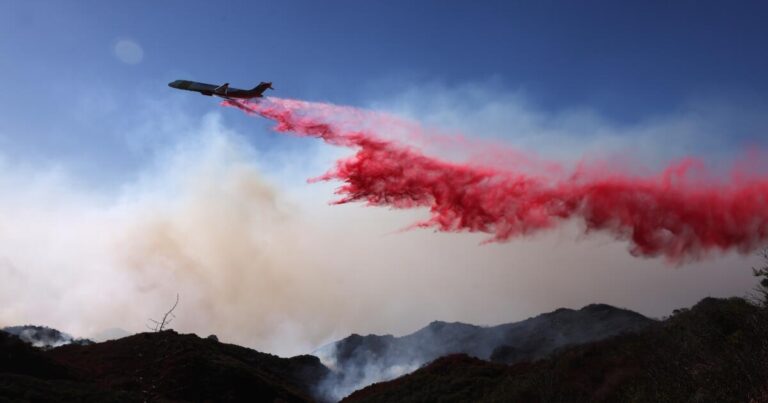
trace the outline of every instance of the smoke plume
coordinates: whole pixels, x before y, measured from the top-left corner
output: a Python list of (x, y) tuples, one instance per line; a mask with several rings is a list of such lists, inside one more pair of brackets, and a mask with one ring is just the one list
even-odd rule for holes
[[(768, 178), (733, 174), (729, 182), (712, 179), (696, 159), (685, 159), (666, 168), (659, 174), (641, 177), (621, 173), (620, 167), (604, 166), (599, 170), (584, 164), (558, 177), (529, 170), (512, 170), (476, 163), (457, 163), (432, 157), (387, 136), (386, 129), (407, 127), (410, 137), (424, 137), (414, 126), (385, 115), (327, 104), (271, 98), (258, 102), (227, 100), (224, 104), (277, 121), (276, 131), (317, 138), (333, 145), (356, 148), (355, 154), (337, 162), (335, 167), (315, 180), (338, 180), (345, 183), (336, 192), (342, 197), (334, 203), (341, 204), (360, 201), (372, 206), (387, 206), (399, 209), (428, 207), (431, 218), (415, 223), (415, 227), (432, 228), (448, 232), (479, 232), (491, 234), (489, 241), (503, 241), (555, 227), (567, 219), (580, 218), (586, 227), (586, 232), (602, 231), (630, 243), (630, 252), (636, 256), (664, 256), (673, 261), (696, 259), (715, 251), (750, 252), (765, 244), (768, 237)], [(361, 122), (368, 127), (357, 129)]]
[[(329, 181), (306, 186), (303, 179), (321, 172), (339, 158), (358, 150), (289, 138), (279, 147), (258, 147), (251, 130), (247, 135), (232, 129), (220, 111), (197, 117), (165, 104), (152, 103), (138, 126), (125, 128), (127, 134), (153, 140), (141, 152), (150, 156), (126, 174), (107, 184), (95, 180), (58, 157), (45, 164), (18, 163), (0, 151), (0, 327), (34, 323), (60, 329), (74, 336), (99, 339), (146, 330), (146, 321), (167, 311), (178, 292), (182, 297), (172, 326), (176, 331), (218, 336), (220, 340), (282, 355), (301, 354), (354, 333), (406, 335), (435, 320), (491, 325), (519, 320), (561, 307), (580, 307), (597, 301), (627, 307), (650, 316), (666, 315), (674, 308), (689, 306), (703, 297), (741, 295), (755, 284), (749, 268), (759, 262), (754, 257), (728, 253), (671, 270), (653, 259), (635, 259), (626, 253), (625, 244), (611, 239), (608, 232), (596, 232), (575, 243), (583, 228), (576, 219), (512, 242), (477, 246), (489, 235), (397, 230), (429, 217), (428, 209), (371, 209), (360, 203), (328, 206), (335, 185)], [(447, 161), (478, 154), (482, 163), (504, 171), (524, 172), (549, 183), (568, 175), (561, 165), (539, 160), (527, 154), (430, 133), (418, 125), (376, 112), (331, 106), (314, 105), (294, 112), (311, 113), (345, 132), (361, 129), (395, 145), (406, 144)], [(711, 121), (683, 114), (672, 123), (645, 121), (643, 130), (680, 136), (680, 120), (710, 127)], [(500, 130), (510, 122), (468, 114), (465, 128), (486, 124), (482, 132)], [(397, 116), (420, 116), (421, 108), (398, 109)], [(591, 130), (602, 133), (621, 129), (597, 123)], [(558, 144), (563, 137), (549, 133), (540, 138)], [(457, 114), (451, 109), (436, 114), (440, 121)], [(425, 99), (439, 99), (441, 94), (420, 92)], [(503, 111), (515, 110), (515, 104), (503, 103)], [(302, 143), (300, 148), (282, 147), (292, 142)], [(497, 97), (478, 104), (497, 104)], [(644, 144), (660, 144), (655, 136)], [(562, 130), (574, 127), (568, 120)]]

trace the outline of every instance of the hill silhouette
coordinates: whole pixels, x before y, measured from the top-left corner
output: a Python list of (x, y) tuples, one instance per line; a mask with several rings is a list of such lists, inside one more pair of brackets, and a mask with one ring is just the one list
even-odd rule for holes
[(52, 328), (44, 326), (27, 325), (21, 326), (11, 326), (0, 329), (3, 332), (12, 334), (18, 337), (23, 341), (36, 347), (43, 348), (51, 348), (69, 344), (93, 344), (93, 340), (79, 338), (75, 338), (68, 334)]
[(463, 355), (453, 355), (441, 358), (410, 374), (391, 381), (375, 384), (353, 393), (343, 401), (352, 402), (423, 402), (427, 401), (458, 402), (470, 401), (579, 402), (768, 402), (768, 315), (764, 309), (739, 298), (722, 299), (706, 298), (690, 309), (680, 310), (667, 320), (653, 324), (638, 332), (619, 335), (607, 339), (566, 348), (545, 359), (511, 365), (502, 365)]
[[(341, 361), (359, 358), (360, 353), (367, 350), (375, 359), (386, 360), (403, 340), (435, 343), (421, 354), (447, 353), (415, 369), (412, 373), (352, 391), (343, 401), (357, 402), (494, 401), (551, 402), (559, 401), (768, 402), (768, 309), (740, 298), (718, 299), (706, 298), (690, 309), (679, 310), (663, 321), (653, 321), (634, 313), (604, 305), (590, 305), (579, 310), (561, 309), (520, 322), (487, 328), (459, 323), (434, 322), (409, 336), (354, 336), (344, 339), (338, 352)], [(12, 334), (0, 332), (0, 401), (91, 401), (114, 402), (173, 401), (230, 401), (300, 402), (333, 400), (333, 394), (349, 386), (342, 371), (325, 367), (317, 357), (308, 355), (283, 358), (208, 338), (171, 331), (144, 333), (102, 343), (38, 348)], [(630, 331), (620, 331), (599, 325), (624, 323)], [(458, 355), (449, 351), (463, 347), (467, 352)], [(582, 342), (588, 337), (602, 337), (598, 340)], [(517, 344), (509, 344), (512, 334)]]
[(13, 335), (0, 332), (0, 357), (0, 398), (12, 400), (59, 401), (136, 401), (159, 400), (182, 401), (261, 401), (302, 402), (313, 401), (310, 390), (315, 381), (324, 377), (328, 371), (314, 355), (283, 358), (242, 347), (169, 330), (155, 333), (143, 333), (116, 340), (87, 345), (68, 345), (48, 350), (38, 350)]
[(360, 388), (372, 383), (392, 379), (410, 372), (440, 357), (457, 353), (505, 364), (541, 359), (562, 347), (604, 339), (611, 336), (642, 329), (655, 322), (638, 313), (604, 304), (592, 304), (577, 310), (563, 308), (518, 322), (486, 327), (467, 324), (436, 321), (413, 333), (402, 337), (370, 335), (364, 336), (354, 334), (333, 344), (327, 345), (315, 352), (335, 370), (326, 383), (325, 391), (330, 399), (339, 399)]

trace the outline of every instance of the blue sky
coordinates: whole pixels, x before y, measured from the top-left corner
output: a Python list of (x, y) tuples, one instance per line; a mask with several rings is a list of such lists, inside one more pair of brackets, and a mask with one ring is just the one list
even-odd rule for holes
[[(527, 102), (543, 113), (586, 107), (614, 122), (631, 124), (649, 117), (673, 113), (696, 100), (712, 100), (737, 109), (762, 107), (768, 100), (768, 53), (764, 51), (768, 6), (763, 2), (741, 2), (737, 4), (697, 1), (663, 2), (555, 2), (361, 1), (207, 2), (203, 1), (113, 2), (4, 1), (0, 5), (0, 70), (6, 78), (0, 98), (0, 151), (13, 156), (67, 161), (86, 167), (91, 160), (118, 170), (134, 168), (142, 153), (126, 145), (126, 126), (135, 126), (148, 99), (171, 100), (192, 117), (219, 108), (212, 99), (176, 99), (192, 95), (173, 93), (165, 84), (178, 77), (248, 87), (262, 80), (275, 81), (276, 95), (357, 105), (396, 96), (415, 85), (436, 83), (449, 89), (468, 83), (486, 83), (498, 92), (524, 92)], [(113, 47), (119, 39), (131, 39), (143, 48), (144, 56), (139, 64), (125, 64), (114, 57)], [(728, 134), (737, 142), (754, 141), (763, 125)], [(243, 130), (256, 124), (230, 112), (226, 116), (227, 122)]]
[[(768, 66), (768, 58), (761, 49), (768, 30), (763, 23), (768, 7), (762, 2), (744, 2), (726, 7), (718, 2), (548, 2), (408, 2), (344, 1), (228, 2), (223, 5), (200, 1), (109, 3), (93, 1), (70, 3), (33, 1), (3, 3), (2, 34), (3, 69), (14, 75), (16, 84), (40, 91), (51, 85), (40, 78), (56, 76), (59, 83), (102, 80), (112, 88), (145, 92), (156, 81), (162, 82), (185, 73), (204, 81), (230, 80), (250, 84), (257, 76), (272, 77), (284, 92), (298, 97), (322, 97), (341, 102), (355, 102), (372, 80), (437, 80), (449, 83), (500, 77), (505, 88), (524, 88), (547, 109), (587, 103), (616, 116), (631, 118), (672, 107), (690, 97), (700, 95), (751, 95), (764, 101), (768, 80), (763, 73)], [(146, 58), (142, 65), (128, 70), (115, 63), (107, 49), (119, 37), (132, 37), (144, 47)]]

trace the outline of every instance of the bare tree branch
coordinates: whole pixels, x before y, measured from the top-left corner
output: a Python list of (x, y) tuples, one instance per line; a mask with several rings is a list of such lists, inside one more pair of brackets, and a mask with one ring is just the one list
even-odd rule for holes
[(162, 320), (158, 321), (150, 318), (149, 321), (153, 323), (155, 327), (151, 327), (148, 325), (146, 325), (148, 329), (153, 331), (158, 332), (165, 330), (166, 326), (168, 326), (176, 316), (173, 312), (178, 305), (179, 301), (179, 294), (177, 294), (175, 302), (171, 308), (163, 315)]

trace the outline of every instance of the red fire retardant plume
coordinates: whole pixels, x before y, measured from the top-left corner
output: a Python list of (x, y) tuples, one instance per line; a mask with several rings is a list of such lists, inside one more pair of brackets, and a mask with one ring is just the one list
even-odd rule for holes
[(395, 141), (383, 139), (375, 127), (364, 130), (346, 129), (342, 118), (356, 109), (331, 105), (273, 98), (256, 102), (229, 100), (223, 104), (276, 121), (275, 131), (319, 138), (330, 144), (354, 148), (356, 152), (353, 156), (337, 161), (336, 166), (316, 180), (339, 180), (345, 183), (336, 191), (341, 197), (336, 204), (363, 201), (370, 205), (400, 208), (427, 207), (432, 217), (414, 226), (435, 228), (444, 231), (477, 231), (491, 234), (491, 241), (501, 241), (553, 227), (570, 218), (581, 218), (589, 231), (600, 230), (631, 242), (630, 253), (639, 256), (664, 256), (673, 261), (696, 259), (716, 250), (747, 253), (765, 245), (768, 238), (768, 179), (762, 178), (734, 181), (728, 184), (719, 181), (692, 181), (687, 178), (687, 170), (694, 161), (687, 161), (671, 166), (656, 176), (640, 178), (619, 174), (607, 176), (572, 175), (566, 179), (554, 180), (544, 176), (470, 164), (458, 164), (431, 157)]

